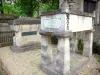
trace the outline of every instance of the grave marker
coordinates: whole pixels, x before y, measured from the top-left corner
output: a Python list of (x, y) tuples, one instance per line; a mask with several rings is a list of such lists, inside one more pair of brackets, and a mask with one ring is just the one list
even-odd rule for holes
[(15, 31), (15, 36), (13, 38), (13, 42), (14, 44), (11, 48), (11, 50), (16, 51), (24, 51), (29, 49), (33, 49), (40, 48), (40, 44), (41, 36), (39, 35), (39, 31), (40, 19), (31, 18), (27, 17), (22, 18), (16, 19), (12, 21), (9, 21), (9, 26), (10, 24), (11, 29)]
[[(41, 50), (41, 67), (42, 71), (43, 71), (49, 75), (70, 75), (70, 38), (72, 37), (72, 33), (76, 32), (80, 32), (84, 31), (85, 32), (89, 32), (88, 37), (87, 37), (83, 39), (87, 39), (84, 42), (84, 48), (83, 55), (86, 56), (91, 56), (92, 54), (92, 46), (93, 38), (93, 34), (92, 30), (93, 32), (92, 19), (93, 15), (91, 14), (86, 13), (77, 11), (70, 10), (68, 11), (55, 10), (57, 11), (52, 11), (44, 12), (41, 17), (41, 21), (40, 34), (42, 35)], [(53, 58), (52, 54), (52, 50), (51, 43), (47, 40), (53, 35), (54, 35), (58, 38), (57, 51), (55, 59)], [(67, 9), (66, 7), (65, 10)], [(87, 40), (88, 38), (88, 42)]]

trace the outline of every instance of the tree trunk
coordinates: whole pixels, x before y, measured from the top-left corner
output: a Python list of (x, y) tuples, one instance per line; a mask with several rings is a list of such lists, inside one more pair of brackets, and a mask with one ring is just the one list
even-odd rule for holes
[[(32, 2), (30, 2), (30, 6), (27, 6), (27, 13), (26, 13), (28, 17), (32, 17), (33, 15), (33, 7)], [(29, 5), (29, 4), (28, 3), (28, 5)]]
[(29, 8), (27, 12), (27, 16), (30, 17), (34, 16), (33, 15), (33, 11)]

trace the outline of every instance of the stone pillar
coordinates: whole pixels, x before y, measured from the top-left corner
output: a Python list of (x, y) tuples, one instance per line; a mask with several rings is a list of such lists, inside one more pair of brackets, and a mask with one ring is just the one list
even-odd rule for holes
[(95, 13), (96, 17), (96, 23), (99, 23), (100, 21), (100, 0), (98, 0), (97, 4), (96, 5), (96, 15)]
[(81, 6), (80, 11), (84, 12), (84, 0), (80, 0), (81, 2)]
[(47, 72), (48, 65), (49, 67), (52, 62), (53, 61), (52, 56), (52, 48), (50, 43), (49, 42), (50, 37), (45, 35), (42, 35), (41, 40), (42, 40), (41, 43), (41, 68), (44, 72), (48, 73)]
[(61, 4), (65, 1), (63, 0), (59, 0), (59, 8), (61, 8)]
[(82, 11), (83, 13), (84, 7), (84, 0), (73, 0), (75, 3), (72, 8), (73, 10)]
[(77, 33), (75, 32), (74, 31), (73, 36), (71, 41), (72, 45), (71, 49), (73, 49), (71, 51), (75, 53), (78, 49), (77, 48)]
[(92, 56), (92, 51), (93, 39), (93, 32), (91, 31), (89, 31), (85, 33), (84, 42), (84, 46), (83, 55), (88, 57)]
[(57, 72), (57, 75), (70, 75), (70, 44), (69, 37), (65, 38), (58, 38), (57, 52), (56, 63), (55, 71)]

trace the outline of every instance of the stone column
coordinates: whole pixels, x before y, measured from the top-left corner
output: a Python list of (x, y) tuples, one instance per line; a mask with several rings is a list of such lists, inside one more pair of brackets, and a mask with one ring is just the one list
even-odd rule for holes
[(100, 0), (98, 0), (97, 4), (96, 5), (96, 14), (95, 12), (96, 18), (96, 23), (99, 23), (100, 21)]
[(42, 40), (41, 43), (41, 66), (42, 72), (43, 70), (46, 74), (48, 71), (47, 72), (48, 69), (47, 68), (49, 67), (53, 60), (52, 57), (52, 49), (51, 45), (48, 40), (50, 39), (50, 37), (45, 35), (42, 35), (41, 40)]
[(61, 4), (65, 1), (63, 0), (59, 0), (59, 8), (61, 8)]
[(57, 75), (70, 75), (70, 44), (69, 37), (65, 38), (58, 38), (57, 52), (56, 63), (55, 72), (56, 70)]
[(72, 52), (74, 52), (74, 53), (78, 50), (77, 47), (77, 33), (75, 32), (73, 33), (72, 42)]
[(92, 51), (93, 39), (93, 32), (91, 31), (89, 31), (85, 33), (84, 42), (84, 46), (83, 55), (88, 57), (92, 56)]
[(82, 11), (84, 10), (84, 0), (72, 0), (76, 3), (73, 5), (73, 9), (72, 7), (73, 10)]
[(81, 6), (80, 11), (84, 12), (84, 0), (80, 0), (81, 2)]

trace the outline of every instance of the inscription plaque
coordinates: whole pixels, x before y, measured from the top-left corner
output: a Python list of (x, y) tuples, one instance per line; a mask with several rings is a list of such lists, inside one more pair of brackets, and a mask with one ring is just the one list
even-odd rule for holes
[(45, 16), (42, 17), (41, 20), (42, 18), (41, 23), (41, 29), (44, 30), (48, 31), (49, 32), (54, 32), (56, 30), (60, 30), (60, 31), (64, 30), (64, 27), (65, 23), (64, 25), (65, 21), (64, 18), (67, 16), (64, 14), (56, 14), (58, 15)]

